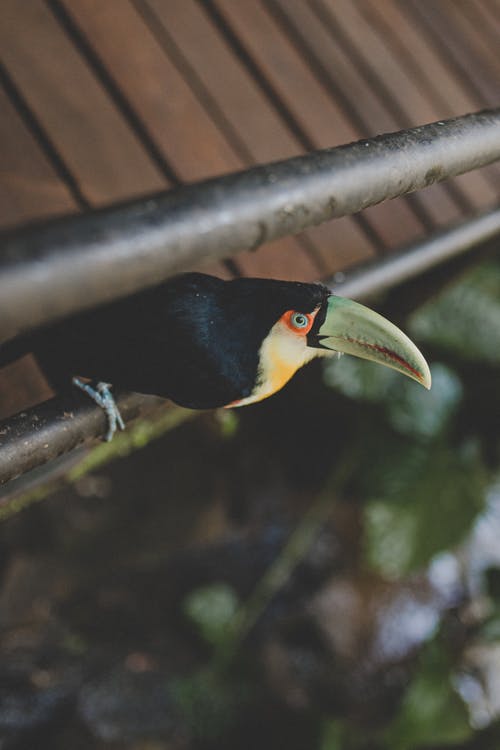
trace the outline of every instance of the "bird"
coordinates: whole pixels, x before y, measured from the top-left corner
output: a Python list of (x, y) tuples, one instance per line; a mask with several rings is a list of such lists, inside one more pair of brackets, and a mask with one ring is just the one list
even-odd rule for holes
[(431, 375), (424, 357), (412, 341), (398, 328), (376, 312), (354, 301), (335, 295), (326, 285), (261, 278), (240, 278), (225, 280), (204, 273), (192, 272), (178, 275), (153, 287), (49, 325), (0, 347), (0, 365), (27, 352), (33, 353), (54, 391), (65, 391), (70, 383), (83, 389), (106, 411), (110, 423), (107, 438), (111, 439), (117, 426), (124, 427), (110, 391), (110, 386), (169, 399), (181, 406), (200, 410), (243, 406), (261, 401), (279, 391), (301, 367), (316, 357), (349, 354), (388, 366), (430, 388)]

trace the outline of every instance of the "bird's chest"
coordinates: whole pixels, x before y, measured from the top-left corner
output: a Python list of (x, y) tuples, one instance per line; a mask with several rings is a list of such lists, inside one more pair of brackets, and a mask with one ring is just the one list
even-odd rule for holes
[(259, 352), (259, 361), (254, 388), (249, 396), (229, 405), (232, 406), (242, 406), (257, 402), (271, 396), (282, 388), (293, 376), (299, 368), (315, 356), (314, 351), (308, 348), (304, 339), (283, 332), (281, 328), (277, 330), (272, 329), (269, 335), (263, 342)]

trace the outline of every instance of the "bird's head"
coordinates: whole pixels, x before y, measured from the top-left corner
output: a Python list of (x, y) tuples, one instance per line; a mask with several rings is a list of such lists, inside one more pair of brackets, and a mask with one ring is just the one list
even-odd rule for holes
[(317, 356), (349, 354), (391, 367), (430, 389), (431, 379), (429, 368), (423, 356), (410, 339), (397, 327), (379, 314), (364, 306), (351, 300), (336, 296), (324, 285), (257, 279), (241, 279), (224, 283), (224, 307), (227, 321), (233, 330), (228, 339), (229, 344), (239, 348), (242, 342), (248, 357), (248, 368), (253, 370), (252, 384), (243, 397), (233, 400), (228, 406), (241, 406), (261, 400), (281, 389), (299, 368)]

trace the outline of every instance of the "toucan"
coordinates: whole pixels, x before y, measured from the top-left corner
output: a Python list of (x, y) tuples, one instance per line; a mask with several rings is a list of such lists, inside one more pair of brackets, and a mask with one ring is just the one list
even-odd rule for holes
[[(403, 332), (379, 314), (356, 302), (334, 295), (325, 285), (257, 278), (240, 278), (227, 281), (210, 275), (192, 272), (175, 277), (155, 287), (51, 325), (13, 344), (17, 355), (32, 351), (53, 388), (60, 391), (72, 382), (85, 390), (105, 409), (112, 423), (114, 403), (108, 385), (167, 398), (182, 406), (194, 409), (243, 406), (265, 399), (280, 390), (304, 364), (319, 356), (349, 354), (389, 366), (430, 388), (431, 377), (428, 365), (419, 350)], [(124, 426), (116, 410), (108, 439), (116, 426)], [(83, 378), (100, 383), (96, 388)], [(9, 344), (4, 351), (8, 355)]]

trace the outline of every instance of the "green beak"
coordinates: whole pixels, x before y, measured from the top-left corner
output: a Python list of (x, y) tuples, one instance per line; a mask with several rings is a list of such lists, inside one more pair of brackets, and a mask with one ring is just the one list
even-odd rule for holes
[(415, 380), (428, 389), (431, 387), (431, 374), (426, 360), (412, 341), (398, 328), (379, 314), (360, 304), (348, 299), (331, 295), (327, 302), (327, 311), (325, 321), (317, 332), (317, 346), (366, 359), (388, 366)]

